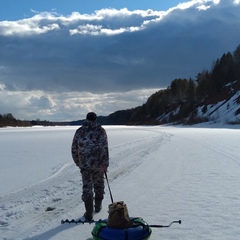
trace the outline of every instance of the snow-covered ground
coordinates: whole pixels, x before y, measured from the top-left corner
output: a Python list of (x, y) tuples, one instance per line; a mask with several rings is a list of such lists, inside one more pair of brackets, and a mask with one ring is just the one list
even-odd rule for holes
[[(214, 125), (206, 127), (202, 126), (195, 127), (164, 126), (144, 127), (104, 126), (108, 133), (110, 152), (110, 164), (108, 176), (114, 201), (122, 200), (127, 204), (130, 216), (135, 217), (140, 216), (150, 224), (161, 224), (166, 225), (175, 220), (182, 220), (182, 225), (174, 224), (169, 228), (153, 228), (152, 240), (166, 239), (199, 240), (235, 240), (240, 238), (240, 148), (240, 129), (218, 128)], [(61, 224), (61, 219), (79, 219), (84, 212), (84, 205), (81, 199), (81, 179), (79, 171), (73, 163), (70, 153), (72, 137), (77, 127), (37, 127), (33, 128), (8, 128), (0, 129), (0, 150), (1, 154), (0, 181), (0, 239), (19, 239), (44, 240), (48, 239), (63, 240), (92, 240), (91, 231), (94, 225)], [(94, 216), (95, 220), (107, 218), (108, 205), (112, 201), (106, 184), (106, 192), (102, 211)], [(48, 207), (54, 207), (54, 211), (44, 211)]]

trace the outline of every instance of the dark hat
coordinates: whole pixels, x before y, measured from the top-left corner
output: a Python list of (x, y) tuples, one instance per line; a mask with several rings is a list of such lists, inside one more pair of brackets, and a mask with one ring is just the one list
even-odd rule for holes
[(98, 118), (97, 117), (96, 113), (92, 112), (89, 112), (86, 117), (87, 120), (94, 121)]

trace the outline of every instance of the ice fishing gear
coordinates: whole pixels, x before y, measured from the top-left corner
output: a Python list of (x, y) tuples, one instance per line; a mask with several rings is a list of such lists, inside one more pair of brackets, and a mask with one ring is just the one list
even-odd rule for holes
[(71, 220), (67, 219), (65, 220), (61, 220), (61, 224), (69, 223), (70, 224), (74, 223), (77, 224), (82, 224), (89, 223), (89, 224), (93, 223), (97, 223), (103, 221), (101, 219), (97, 220), (97, 221), (92, 219), (91, 221), (83, 220), (79, 219), (77, 220), (73, 219)]
[(113, 199), (110, 187), (108, 179), (107, 173), (105, 170), (105, 175), (108, 187), (111, 199), (112, 203), (114, 202)]
[(170, 227), (173, 223), (176, 223), (181, 224), (181, 220), (177, 220), (179, 221), (174, 221), (172, 222), (168, 225), (149, 225), (150, 227), (155, 228), (166, 228)]
[(141, 217), (136, 217), (138, 218), (131, 218), (132, 224), (130, 227), (120, 228), (113, 228), (108, 226), (108, 224), (107, 220), (104, 220), (100, 222), (96, 222), (94, 227), (91, 233), (94, 239), (95, 240), (129, 240), (127, 239), (136, 240), (146, 240), (150, 238), (152, 232), (151, 228), (156, 227), (158, 228), (169, 227), (174, 223), (178, 223), (181, 224), (181, 220), (177, 221), (174, 221), (168, 225), (167, 226), (163, 225), (150, 225), (145, 222)]
[(133, 224), (129, 216), (127, 205), (122, 201), (118, 201), (120, 202), (117, 202), (110, 204), (108, 208), (108, 212), (109, 214), (107, 223), (108, 227), (117, 228), (127, 228), (131, 226)]
[(130, 218), (132, 223), (133, 224), (129, 227), (120, 228), (113, 227), (109, 227), (108, 224), (108, 219), (104, 219), (104, 220), (99, 219), (98, 221), (93, 220), (89, 221), (78, 219), (80, 220), (76, 220), (74, 219), (70, 220), (66, 219), (61, 221), (61, 224), (68, 223), (83, 224), (87, 223), (90, 224), (94, 223), (95, 225), (91, 233), (93, 237), (94, 240), (124, 240), (128, 239), (135, 240), (146, 240), (150, 238), (152, 231), (151, 227), (152, 228), (166, 228), (170, 227), (173, 223), (176, 223), (181, 224), (181, 220), (172, 222), (168, 225), (153, 225), (149, 224), (146, 222), (140, 217), (136, 217), (134, 218)]
[[(177, 221), (173, 221), (168, 225), (150, 225), (144, 221), (141, 217), (129, 217), (127, 208), (123, 201), (118, 202), (114, 203), (111, 191), (109, 184), (107, 173), (105, 171), (105, 175), (112, 203), (109, 206), (109, 215), (108, 219), (101, 220), (100, 218), (98, 221), (92, 220), (88, 221), (79, 219), (79, 220), (72, 219), (72, 220), (65, 219), (67, 220), (61, 220), (61, 224), (69, 223), (82, 224), (88, 223), (89, 224), (96, 223), (91, 233), (94, 240), (125, 240), (129, 239), (134, 240), (148, 240), (150, 237), (152, 232), (152, 228), (166, 228), (170, 227), (174, 223), (181, 224), (181, 220)], [(126, 216), (129, 221), (125, 222), (123, 220)], [(123, 223), (125, 224), (118, 224)]]
[[(89, 224), (93, 223), (97, 224), (99, 223), (103, 223), (107, 224), (107, 219), (101, 220), (103, 219), (96, 220), (92, 220), (90, 221), (78, 219), (79, 220), (73, 219), (71, 220), (67, 219), (65, 220), (61, 220), (61, 224), (69, 223), (70, 224), (74, 223), (77, 224), (83, 224), (87, 223)], [(139, 217), (135, 217), (137, 218), (131, 218), (131, 222), (132, 220), (134, 224), (135, 222), (135, 225), (132, 226), (136, 226), (136, 219), (137, 220), (139, 224), (143, 224), (143, 223), (149, 227), (154, 228), (166, 228), (170, 227), (173, 223), (176, 223), (181, 224), (181, 220), (171, 222), (169, 225), (151, 225), (150, 223), (150, 225), (145, 222), (146, 221), (140, 221), (139, 223), (139, 219), (140, 219), (144, 220), (143, 219)]]

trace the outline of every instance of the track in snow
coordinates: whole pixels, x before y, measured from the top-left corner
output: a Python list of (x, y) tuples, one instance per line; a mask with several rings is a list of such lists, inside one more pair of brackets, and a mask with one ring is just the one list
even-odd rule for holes
[[(151, 239), (192, 239), (231, 240), (240, 235), (240, 231), (237, 224), (240, 220), (238, 213), (240, 191), (238, 187), (240, 180), (239, 167), (240, 151), (236, 144), (240, 141), (239, 134), (230, 130), (218, 130), (160, 127), (132, 127), (112, 128), (107, 128), (110, 145), (110, 165), (108, 174), (114, 201), (124, 200), (127, 204), (131, 216), (141, 216), (150, 224), (162, 224), (181, 219), (184, 223), (179, 227), (174, 226), (170, 229), (154, 230)], [(85, 239), (90, 240), (92, 226), (60, 225), (61, 219), (79, 218), (85, 210), (81, 198), (81, 183), (79, 171), (71, 161), (56, 165), (51, 174), (35, 184), (1, 197), (0, 212), (0, 229), (7, 239), (27, 239), (36, 240), (55, 239), (60, 240), (69, 238), (74, 239)], [(103, 209), (95, 218), (107, 218), (107, 206), (111, 201), (107, 187)], [(56, 209), (49, 212), (44, 211), (48, 206)]]

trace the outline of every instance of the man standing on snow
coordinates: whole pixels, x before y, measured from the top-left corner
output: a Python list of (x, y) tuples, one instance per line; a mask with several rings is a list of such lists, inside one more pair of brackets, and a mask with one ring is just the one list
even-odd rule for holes
[(107, 170), (109, 163), (109, 159), (108, 142), (107, 135), (105, 129), (101, 125), (97, 123), (97, 115), (93, 112), (89, 112), (86, 117), (86, 119), (81, 127), (76, 131), (73, 139), (71, 151), (72, 153), (72, 157), (75, 163), (80, 169), (82, 177), (82, 199), (84, 202), (86, 211), (84, 216), (87, 221), (91, 221), (93, 217), (93, 200), (95, 197), (95, 212), (99, 212), (102, 207), (102, 202), (104, 195), (104, 174)]

